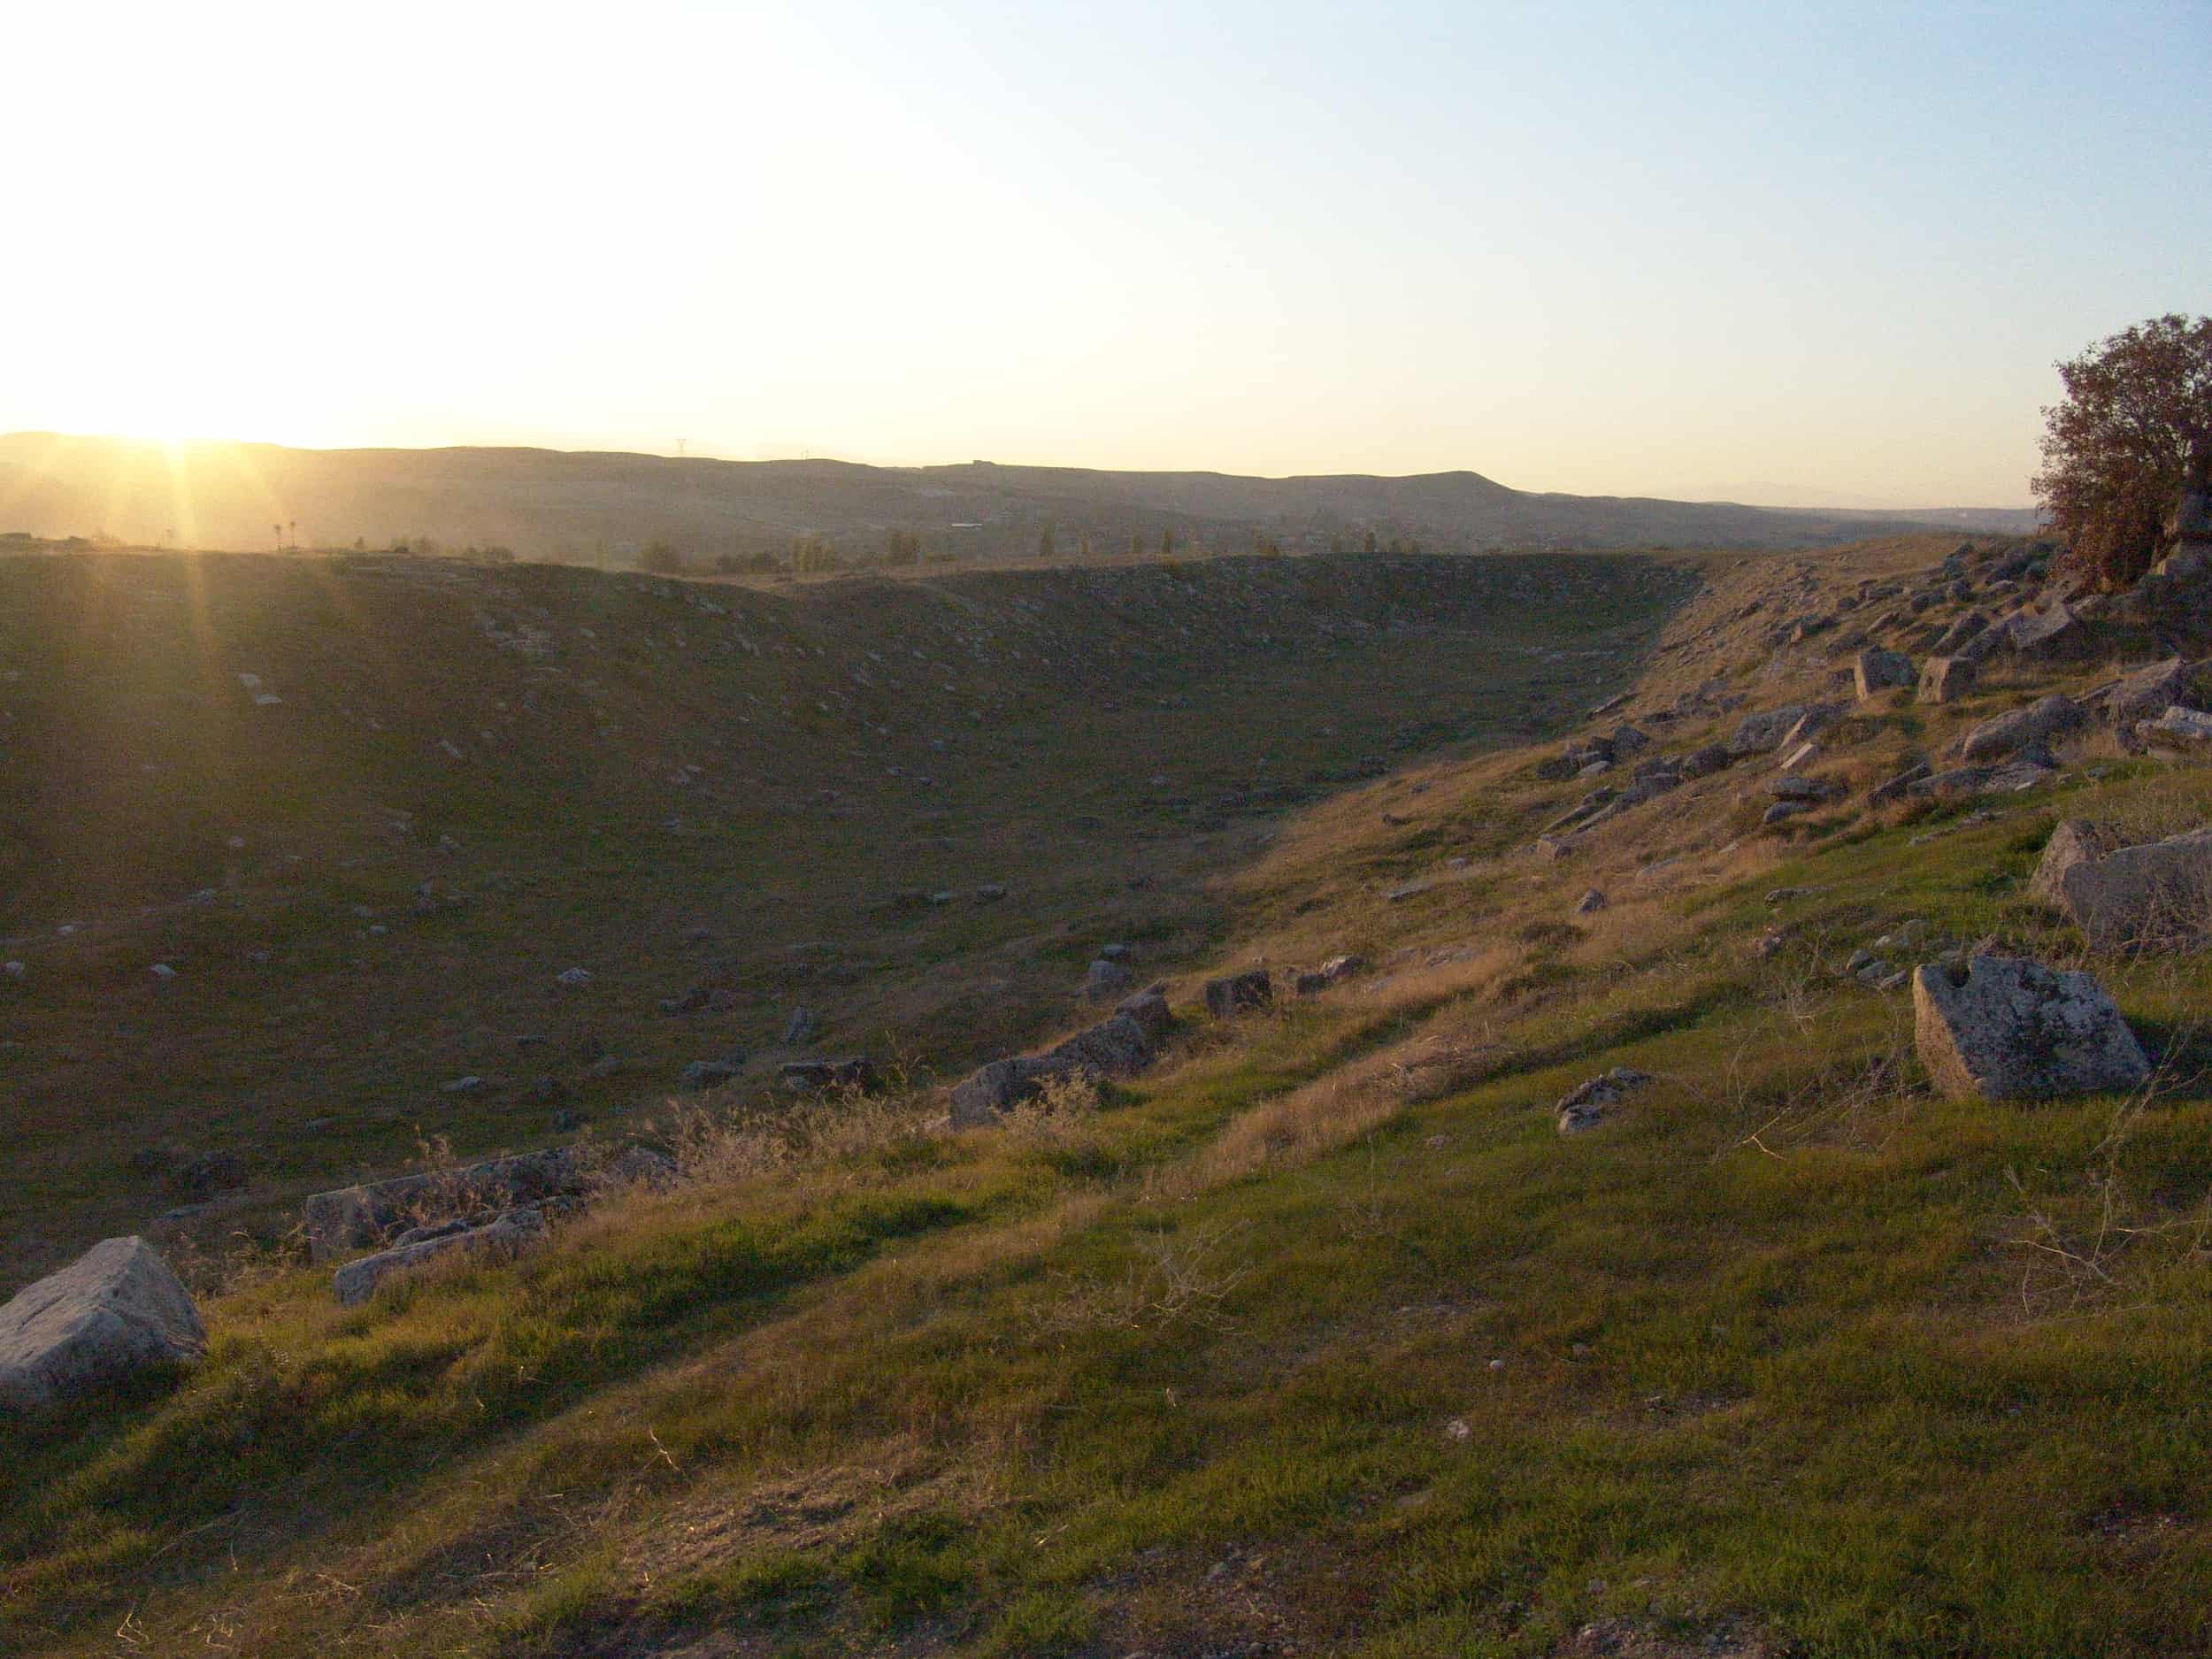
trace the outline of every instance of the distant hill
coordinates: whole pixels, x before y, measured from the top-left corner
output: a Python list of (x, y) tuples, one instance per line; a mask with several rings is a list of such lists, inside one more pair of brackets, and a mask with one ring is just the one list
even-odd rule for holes
[(250, 549), (288, 541), (325, 547), (431, 541), (449, 549), (499, 544), (524, 557), (622, 565), (657, 540), (695, 559), (784, 552), (799, 538), (818, 538), (852, 558), (878, 557), (894, 531), (916, 537), (933, 557), (999, 558), (1033, 556), (1048, 525), (1060, 554), (1073, 557), (1087, 539), (1099, 556), (1172, 532), (1179, 545), (1244, 551), (1260, 536), (1295, 551), (1397, 539), (1446, 551), (1660, 546), (1770, 548), (1835, 542), (1934, 522), (1968, 532), (2020, 533), (2033, 527), (2032, 511), (1954, 509), (1892, 514), (1520, 492), (1469, 471), (1398, 478), (1352, 475), (1266, 479), (1205, 472), (1133, 472), (973, 464), (887, 469), (831, 461), (745, 462), (521, 449), (305, 450), (264, 444), (197, 442), (177, 446), (49, 434), (0, 435), (0, 529), (50, 536), (107, 534), (126, 542)]

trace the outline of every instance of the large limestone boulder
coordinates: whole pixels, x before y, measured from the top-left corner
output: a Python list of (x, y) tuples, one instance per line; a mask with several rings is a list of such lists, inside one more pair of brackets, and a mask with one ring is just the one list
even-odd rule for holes
[(2080, 706), (2062, 694), (2051, 694), (2026, 708), (2011, 710), (1984, 722), (1966, 735), (1960, 748), (1962, 757), (1970, 762), (1992, 761), (2032, 745), (2047, 742), (2049, 739), (2083, 725), (2087, 717)]
[(1960, 966), (1939, 964), (1919, 966), (1913, 978), (1916, 1048), (1922, 1062), (1939, 1089), (1955, 1098), (2032, 1099), (2133, 1088), (2147, 1078), (2149, 1068), (2141, 1047), (2109, 998), (2085, 972), (2053, 971), (2032, 961), (1978, 955)]
[(2212, 828), (2154, 842), (2116, 848), (2114, 836), (2094, 826), (2070, 820), (2055, 832), (2030, 887), (2031, 895), (2056, 904), (2075, 922), (2093, 950), (2137, 948), (2201, 936), (2212, 921)]
[(2058, 825), (2048, 840), (2027, 889), (2028, 896), (2040, 902), (2062, 908), (2062, 881), (2066, 872), (2078, 864), (2103, 859), (2121, 844), (2119, 834), (2112, 826), (2086, 819), (2067, 819)]
[(1978, 672), (1976, 664), (1967, 657), (1938, 656), (1929, 658), (1923, 667), (1916, 695), (1917, 702), (1943, 704), (1955, 702), (1974, 690)]
[(191, 1363), (204, 1352), (206, 1334), (188, 1292), (152, 1247), (140, 1237), (117, 1237), (102, 1241), (68, 1267), (24, 1288), (0, 1309), (0, 1405), (34, 1413), (67, 1403), (95, 1389), (122, 1382), (149, 1368)]
[(2192, 673), (2189, 664), (2177, 656), (2131, 672), (2105, 691), (2098, 702), (2099, 712), (2107, 723), (2124, 726), (2142, 719), (2155, 719), (2170, 707), (2190, 703)]
[(2167, 749), (2197, 749), (2212, 741), (2212, 715), (2177, 705), (2170, 707), (2155, 719), (2138, 722), (2135, 730), (2140, 739)]
[(2016, 613), (2011, 624), (2008, 643), (2016, 657), (2033, 661), (2057, 661), (2078, 656), (2090, 648), (2091, 637), (2087, 625), (2062, 601), (2041, 613)]

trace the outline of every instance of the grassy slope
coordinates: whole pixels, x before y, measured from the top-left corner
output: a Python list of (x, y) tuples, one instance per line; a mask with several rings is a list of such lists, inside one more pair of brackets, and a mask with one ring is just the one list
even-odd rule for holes
[[(2001, 1108), (1937, 1102), (1917, 1079), (1904, 1003), (1827, 973), (1853, 947), (1913, 916), (1959, 939), (1997, 929), (2051, 956), (2072, 948), (2017, 892), (2056, 813), (2096, 810), (2164, 826), (2212, 807), (2207, 779), (2089, 755), (2058, 793), (2001, 802), (1990, 820), (1831, 811), (1781, 837), (1745, 837), (1755, 775), (1724, 773), (1619, 821), (1567, 865), (1538, 869), (1509, 856), (1578, 786), (1537, 784), (1524, 752), (1417, 767), (1321, 805), (1220, 882), (1230, 961), (1361, 948), (1379, 972), (1323, 998), (1225, 1026), (1194, 1019), (1177, 1057), (1101, 1110), (950, 1139), (899, 1131), (895, 1111), (819, 1134), (787, 1164), (604, 1210), (524, 1263), (420, 1284), (342, 1314), (314, 1275), (278, 1272), (216, 1305), (216, 1352), (188, 1384), (28, 1438), (9, 1473), (4, 1630), (24, 1651), (111, 1652), (116, 1627), (154, 1650), (548, 1653), (1126, 1652), (2047, 1654), (2191, 1652), (2208, 1641), (2205, 1393), (2212, 1336), (2196, 1240), (2212, 1158), (2193, 1025), (2208, 975), (2193, 958), (2097, 964), (2140, 1031), (2173, 1060), (2154, 1099)], [(1998, 684), (1955, 713), (1882, 700), (1831, 741), (1836, 771), (1866, 776), (2036, 687)], [(1563, 1141), (1548, 1107), (1582, 1077), (1620, 1063), (1661, 1079), (1599, 1132)], [(1686, 662), (1742, 597), (1722, 580), (1671, 626), (1655, 680)], [(1760, 657), (1762, 702), (1826, 682), (1816, 657)], [(1594, 879), (1613, 905), (1571, 926), (1568, 903)], [(1776, 925), (1788, 942), (1763, 961), (1746, 946)], [(1383, 886), (1444, 878), (1395, 904)]]
[[(1554, 725), (1624, 675), (1686, 579), (1647, 559), (1252, 561), (812, 585), (788, 596), (557, 569), (247, 557), (14, 560), (0, 565), (0, 949), (28, 974), (0, 984), (0, 1071), (15, 1155), (0, 1174), (0, 1278), (26, 1277), (188, 1197), (133, 1157), (242, 1155), (251, 1185), (190, 1225), (206, 1238), (273, 1226), (302, 1193), (408, 1160), (423, 1135), (469, 1154), (542, 1141), (557, 1108), (615, 1125), (660, 1107), (687, 1061), (748, 1051), (749, 1087), (771, 1075), (791, 1009), (813, 1010), (827, 1048), (956, 1068), (1064, 1019), (1091, 951), (1117, 937), (1169, 964), (1210, 948), (1228, 924), (1206, 883), (1289, 803), (1325, 793), (1412, 751)], [(720, 992), (716, 1007), (672, 1020), (657, 1004), (697, 987)], [(555, 997), (553, 976), (575, 964), (598, 975), (584, 995)], [(955, 893), (946, 906), (895, 904), (911, 887)], [(595, 1044), (625, 1064), (617, 1077), (591, 1073)], [(440, 1092), (465, 1074), (489, 1080), (474, 1096)]]

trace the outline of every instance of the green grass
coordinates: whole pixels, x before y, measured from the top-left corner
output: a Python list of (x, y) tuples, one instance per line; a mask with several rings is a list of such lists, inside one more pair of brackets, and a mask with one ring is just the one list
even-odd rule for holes
[[(1559, 1654), (1595, 1620), (1694, 1653), (1737, 1638), (1808, 1655), (2015, 1655), (2195, 1652), (2212, 1643), (2212, 1480), (2207, 1480), (2212, 1087), (2186, 1064), (2151, 1099), (2001, 1106), (1936, 1099), (1911, 1060), (1909, 1003), (1833, 975), (1851, 949), (1913, 917), (1958, 940), (1993, 932), (2055, 958), (2076, 948), (2019, 890), (2057, 817), (2189, 818), (2212, 807), (2212, 774), (2123, 764), (1970, 820), (1834, 812), (1825, 834), (1730, 849), (1740, 778), (1647, 820), (1721, 873), (1638, 896), (1606, 868), (1627, 921), (1560, 922), (1587, 873), (1502, 861), (1398, 905), (1375, 892), (1450, 845), (1512, 847), (1556, 796), (1514, 756), (1438, 764), (1311, 808), (1208, 894), (1218, 958), (1294, 960), (1325, 939), (1368, 949), (1378, 967), (1348, 988), (1217, 1028), (1194, 1015), (1174, 1057), (1085, 1117), (956, 1138), (846, 1144), (771, 1174), (611, 1205), (515, 1265), (418, 1280), (355, 1312), (333, 1309), (319, 1275), (281, 1272), (213, 1304), (214, 1350), (198, 1372), (18, 1439), (0, 1499), (0, 1647), (32, 1654), (109, 1653), (119, 1622), (154, 1650), (524, 1655), (674, 1652), (719, 1637), (764, 1654), (1097, 1655), (1276, 1644), (1362, 1655)], [(2153, 1046), (2193, 1056), (2212, 964), (2152, 956), (2092, 964)], [(1620, 1064), (1656, 1079), (1594, 1132), (1558, 1136), (1552, 1104), (1583, 1078)], [(1942, 742), (1971, 711), (1874, 727), (1841, 755), (1878, 772), (1906, 741)], [(1047, 940), (1034, 960), (1071, 972), (1085, 953)]]

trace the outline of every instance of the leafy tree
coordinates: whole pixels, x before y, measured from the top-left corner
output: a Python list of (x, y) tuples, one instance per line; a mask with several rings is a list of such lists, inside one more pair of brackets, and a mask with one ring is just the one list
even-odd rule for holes
[(1365, 554), (1373, 555), (1379, 551), (1377, 533), (1371, 529), (1365, 532), (1363, 541), (1363, 550)]
[(680, 552), (666, 541), (657, 539), (649, 543), (639, 556), (639, 567), (645, 572), (664, 575), (680, 575), (688, 569), (688, 564)]
[(1143, 550), (1142, 537), (1141, 532), (1133, 530), (1129, 534), (1127, 552), (1130, 558), (1133, 560), (1141, 557)]
[(2193, 465), (2212, 465), (2212, 318), (2170, 313), (2115, 334), (2078, 357), (2057, 363), (2065, 397), (2045, 411), (2041, 470), (2032, 480), (2033, 494), (2067, 541), (2072, 566), (2108, 588), (2132, 582), (2154, 561), (2162, 524), (2184, 488)]
[(1048, 560), (1055, 557), (1056, 549), (1056, 526), (1048, 521), (1041, 529), (1038, 540), (1038, 554), (1041, 558)]
[(1164, 527), (1161, 533), (1159, 545), (1159, 552), (1164, 557), (1172, 556), (1174, 549), (1174, 538), (1171, 527)]

